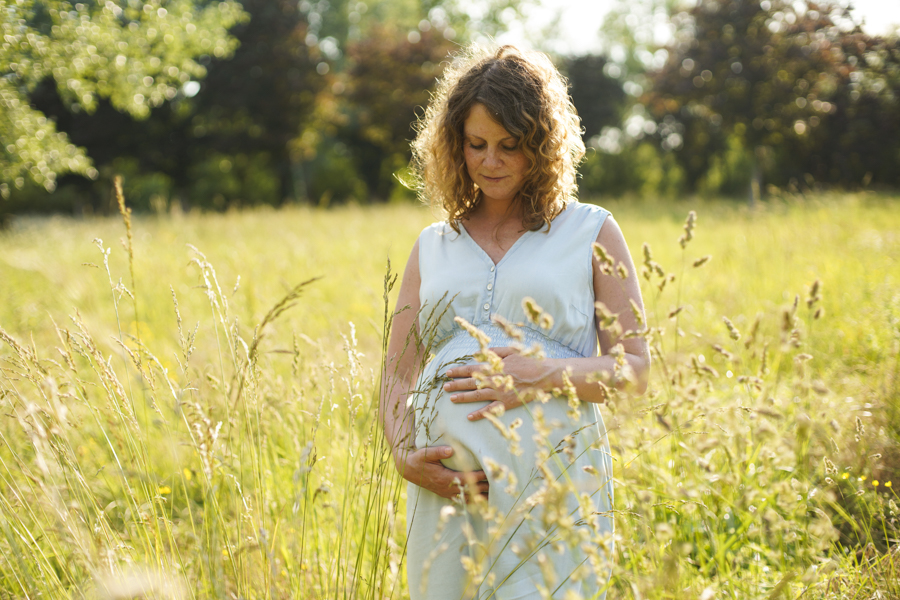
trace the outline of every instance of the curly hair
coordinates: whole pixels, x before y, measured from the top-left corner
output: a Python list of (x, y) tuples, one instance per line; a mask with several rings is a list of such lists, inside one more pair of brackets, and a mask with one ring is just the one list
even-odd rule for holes
[(479, 201), (481, 192), (468, 174), (464, 154), (464, 124), (473, 105), (479, 103), (485, 106), (494, 119), (514, 137), (530, 164), (518, 197), (523, 209), (523, 223), (526, 229), (538, 230), (560, 213), (576, 194), (576, 167), (585, 153), (580, 120), (569, 96), (565, 80), (546, 55), (534, 52), (526, 53), (507, 45), (495, 50), (472, 45), (457, 55), (446, 69), (424, 114), (417, 123), (417, 135), (411, 146), (413, 158), (411, 165), (417, 177), (417, 190), (422, 201), (444, 211), (451, 227), (458, 232), (460, 220), (470, 214)]

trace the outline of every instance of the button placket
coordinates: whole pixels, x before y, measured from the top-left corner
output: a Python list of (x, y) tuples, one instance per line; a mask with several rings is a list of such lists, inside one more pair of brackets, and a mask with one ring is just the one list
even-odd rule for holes
[(486, 295), (487, 302), (484, 303), (483, 308), (485, 321), (490, 321), (490, 311), (493, 300), (493, 292), (496, 275), (496, 265), (491, 265), (490, 270), (491, 274), (486, 285), (487, 294)]

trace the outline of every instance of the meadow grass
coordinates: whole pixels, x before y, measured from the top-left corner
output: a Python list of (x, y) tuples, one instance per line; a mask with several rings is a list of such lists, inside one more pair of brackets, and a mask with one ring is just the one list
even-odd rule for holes
[[(376, 423), (377, 383), (386, 329), (386, 263), (401, 271), (417, 233), (434, 218), (425, 208), (394, 205), (320, 210), (302, 207), (229, 213), (131, 217), (128, 231), (120, 218), (20, 220), (0, 235), (0, 474), (1, 478), (0, 597), (404, 598), (405, 493)], [(900, 217), (895, 198), (861, 195), (774, 198), (754, 211), (722, 203), (608, 204), (624, 230), (641, 275), (654, 363), (650, 390), (639, 399), (613, 393), (604, 413), (613, 448), (616, 489), (616, 551), (609, 597), (664, 598), (900, 598), (897, 568), (895, 481), (900, 463)], [(679, 244), (690, 209), (698, 213), (691, 239)]]

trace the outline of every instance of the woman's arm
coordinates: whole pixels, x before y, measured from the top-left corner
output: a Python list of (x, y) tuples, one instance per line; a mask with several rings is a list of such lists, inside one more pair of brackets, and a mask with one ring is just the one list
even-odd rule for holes
[(643, 317), (644, 310), (636, 271), (622, 232), (613, 218), (609, 215), (602, 226), (596, 241), (603, 246), (616, 265), (621, 263), (628, 271), (625, 279), (602, 273), (598, 259), (593, 256), (593, 284), (595, 300), (603, 305), (617, 317), (621, 331), (618, 335), (598, 325), (600, 356), (564, 359), (535, 359), (521, 355), (512, 348), (492, 348), (503, 360), (504, 372), (512, 377), (516, 389), (508, 391), (485, 387), (478, 389), (473, 374), (483, 368), (481, 364), (455, 367), (447, 371), (447, 375), (456, 379), (444, 385), (447, 392), (459, 392), (450, 397), (454, 403), (493, 401), (488, 405), (470, 414), (469, 420), (483, 419), (485, 413), (501, 405), (508, 409), (521, 405), (523, 399), (528, 401), (527, 389), (548, 390), (564, 387), (563, 373), (568, 372), (570, 381), (574, 386), (580, 399), (589, 402), (602, 402), (605, 397), (599, 385), (590, 381), (599, 374), (606, 374), (613, 382), (617, 359), (609, 353), (617, 343), (621, 346), (624, 360), (631, 372), (633, 381), (621, 380), (615, 381), (616, 386), (629, 388), (640, 394), (645, 391), (649, 374), (650, 356), (648, 344), (643, 336), (623, 338), (624, 332), (642, 330), (632, 309), (632, 301)]
[(488, 486), (484, 471), (463, 473), (447, 469), (440, 461), (451, 456), (454, 450), (448, 446), (436, 446), (421, 448), (415, 447), (415, 415), (412, 407), (406, 403), (415, 385), (422, 353), (413, 330), (417, 325), (417, 318), (420, 307), (419, 295), (420, 279), (417, 241), (413, 248), (405, 270), (393, 319), (382, 381), (379, 410), (380, 420), (397, 469), (405, 479), (447, 499), (460, 493), (458, 482), (471, 483), (470, 493), (487, 494)]

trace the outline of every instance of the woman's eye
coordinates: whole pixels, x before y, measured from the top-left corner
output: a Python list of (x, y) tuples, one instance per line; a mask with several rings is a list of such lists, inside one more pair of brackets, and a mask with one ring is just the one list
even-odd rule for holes
[(484, 148), (486, 146), (483, 144), (478, 145), (470, 143), (469, 146), (471, 148), (475, 150), (479, 150)]
[(516, 151), (518, 148), (518, 146), (517, 145), (509, 146), (503, 145), (505, 146), (502, 146), (503, 149), (510, 152)]

